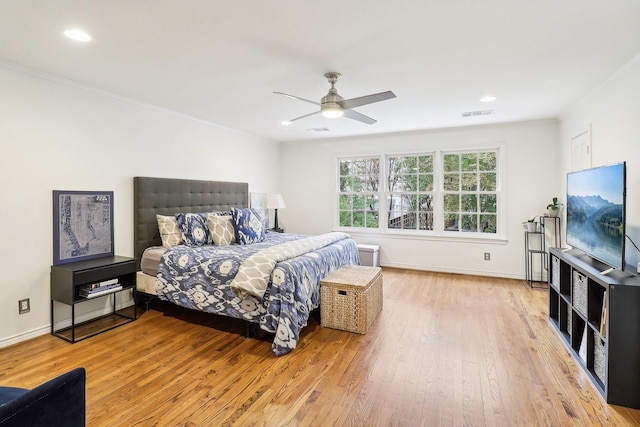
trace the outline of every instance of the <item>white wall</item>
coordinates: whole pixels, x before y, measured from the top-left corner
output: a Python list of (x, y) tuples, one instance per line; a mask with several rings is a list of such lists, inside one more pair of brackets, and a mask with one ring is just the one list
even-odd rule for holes
[[(561, 118), (561, 138), (562, 178), (557, 184), (562, 187), (564, 192), (566, 187), (565, 176), (570, 169), (571, 161), (570, 140), (584, 129), (591, 128), (592, 166), (596, 167), (626, 161), (627, 165), (627, 200), (626, 213), (627, 235), (640, 247), (640, 55), (606, 81), (599, 88), (579, 102)], [(634, 272), (639, 258), (638, 252), (627, 239), (626, 248), (626, 261)]]
[[(52, 257), (52, 190), (97, 190), (114, 191), (115, 251), (118, 255), (133, 256), (133, 176), (150, 176), (248, 182), (250, 191), (259, 192), (277, 191), (277, 165), (279, 160), (277, 143), (233, 131), (183, 116), (17, 69), (0, 66), (0, 143), (2, 159), (0, 167), (0, 216), (3, 230), (0, 253), (0, 347), (48, 331), (50, 323), (50, 303), (49, 274)], [(18, 316), (18, 299), (30, 298), (31, 312)]]
[[(542, 214), (553, 196), (559, 196), (558, 145), (559, 135), (557, 122), (553, 119), (492, 126), (479, 126), (423, 132), (330, 140), (302, 141), (281, 144), (281, 190), (288, 206), (278, 214), (282, 224), (290, 232), (316, 234), (333, 230), (336, 188), (336, 158), (340, 156), (419, 152), (437, 149), (470, 149), (503, 146), (506, 170), (503, 194), (507, 243), (461, 242), (450, 239), (402, 238), (385, 235), (352, 234), (359, 243), (381, 244), (380, 263), (386, 266), (519, 278), (524, 277), (524, 242), (522, 222), (528, 218)], [(491, 252), (491, 261), (483, 261), (484, 252)]]

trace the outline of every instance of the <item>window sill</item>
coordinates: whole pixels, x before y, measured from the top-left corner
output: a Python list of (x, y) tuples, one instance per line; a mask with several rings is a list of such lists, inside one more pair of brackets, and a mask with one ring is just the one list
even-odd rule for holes
[(508, 244), (508, 239), (496, 236), (484, 236), (477, 234), (465, 234), (461, 235), (456, 232), (456, 235), (442, 234), (436, 234), (432, 232), (428, 234), (418, 233), (411, 231), (401, 231), (389, 230), (385, 232), (379, 231), (356, 229), (350, 229), (338, 228), (333, 230), (343, 232), (353, 236), (405, 240), (416, 240), (446, 242), (477, 243), (488, 244)]

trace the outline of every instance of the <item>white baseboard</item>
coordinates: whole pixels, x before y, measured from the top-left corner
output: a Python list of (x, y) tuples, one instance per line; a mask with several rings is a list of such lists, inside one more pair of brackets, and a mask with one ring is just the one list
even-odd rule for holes
[[(9, 337), (0, 340), (0, 348), (7, 347), (34, 338), (51, 333), (51, 324), (48, 324), (29, 331), (28, 331)], [(76, 324), (82, 323), (91, 319), (109, 314), (110, 310), (106, 313), (104, 309), (100, 309), (85, 313), (76, 317)], [(56, 331), (71, 326), (71, 319), (65, 319), (67, 320), (60, 321), (56, 323)], [(117, 305), (116, 309), (119, 310), (133, 305), (133, 301), (130, 299), (125, 300)]]
[(459, 268), (450, 268), (434, 266), (429, 266), (386, 262), (381, 264), (382, 267), (417, 270), (422, 271), (428, 271), (445, 273), (460, 274), (481, 276), (525, 280), (525, 275), (510, 274), (507, 274), (499, 272), (490, 272), (479, 270), (475, 270)]
[(51, 329), (51, 325), (46, 325), (41, 327), (19, 334), (0, 340), (0, 348), (6, 347), (40, 336), (50, 333)]

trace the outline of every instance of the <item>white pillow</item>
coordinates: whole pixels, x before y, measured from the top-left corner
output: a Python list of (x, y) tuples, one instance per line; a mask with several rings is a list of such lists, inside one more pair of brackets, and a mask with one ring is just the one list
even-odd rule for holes
[(232, 244), (236, 242), (235, 234), (232, 217), (228, 215), (224, 215), (222, 216), (209, 214), (207, 217), (207, 224), (213, 241), (215, 245), (222, 246)]
[(176, 219), (174, 215), (170, 216), (167, 216), (156, 214), (156, 217), (160, 234), (162, 239), (163, 246), (168, 248), (182, 244), (183, 240), (182, 233), (178, 227)]

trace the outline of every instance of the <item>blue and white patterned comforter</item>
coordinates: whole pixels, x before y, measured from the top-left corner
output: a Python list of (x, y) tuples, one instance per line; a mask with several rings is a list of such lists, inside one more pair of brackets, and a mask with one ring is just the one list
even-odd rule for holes
[(246, 320), (260, 325), (261, 329), (275, 334), (272, 349), (276, 355), (286, 354), (296, 347), (302, 328), (307, 325), (310, 311), (318, 307), (320, 302), (319, 283), (327, 274), (343, 265), (359, 263), (357, 245), (353, 239), (346, 238), (317, 250), (277, 263), (271, 277), (271, 282), (263, 298), (252, 296), (238, 298), (232, 291), (230, 285), (244, 259), (265, 248), (309, 236), (277, 233), (267, 233), (265, 241), (249, 245), (209, 246), (194, 247), (178, 246), (167, 249), (159, 264), (156, 293), (160, 298), (184, 307)]

